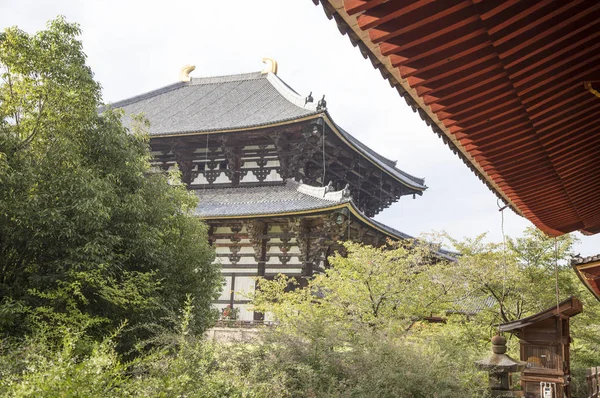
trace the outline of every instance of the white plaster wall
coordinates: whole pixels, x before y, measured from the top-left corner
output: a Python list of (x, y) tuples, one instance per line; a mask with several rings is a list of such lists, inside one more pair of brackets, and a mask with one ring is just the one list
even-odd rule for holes
[(225, 172), (221, 172), (219, 176), (217, 178), (214, 183), (216, 184), (223, 183), (229, 183), (231, 182), (229, 178), (226, 176)]
[(222, 291), (221, 292), (221, 296), (220, 294), (219, 300), (228, 300), (230, 299), (231, 287), (231, 283), (232, 277), (230, 276), (226, 276)]
[(234, 307), (239, 309), (239, 312), (238, 319), (244, 321), (252, 321), (254, 317), (254, 313), (250, 308), (252, 307), (248, 304), (235, 304)]
[[(236, 268), (222, 268), (221, 271), (223, 273), (241, 273), (239, 272), (248, 273), (252, 273), (257, 274), (258, 272), (258, 268), (242, 268), (244, 269)], [(228, 264), (228, 266), (232, 267), (234, 266), (232, 266)]]
[(268, 182), (281, 181), (283, 180), (280, 175), (280, 174), (275, 171), (277, 170), (272, 169), (268, 175), (266, 176), (265, 181)]
[(254, 277), (246, 276), (236, 276), (234, 289), (235, 291), (235, 300), (249, 300), (251, 297), (251, 295), (254, 291), (255, 285), (255, 281)]

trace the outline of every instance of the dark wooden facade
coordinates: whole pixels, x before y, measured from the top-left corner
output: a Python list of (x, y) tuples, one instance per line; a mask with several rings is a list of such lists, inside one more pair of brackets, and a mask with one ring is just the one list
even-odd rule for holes
[(181, 171), (183, 181), (193, 189), (217, 188), (258, 185), (263, 186), (280, 184), (283, 180), (290, 179), (317, 186), (330, 182), (334, 190), (344, 189), (347, 185), (355, 204), (367, 216), (372, 217), (405, 195), (421, 195), (423, 190), (415, 181), (416, 189), (401, 183), (386, 171), (363, 156), (350, 146), (338, 132), (321, 117), (302, 122), (247, 131), (152, 138), (151, 145), (156, 165), (166, 170), (176, 163)]

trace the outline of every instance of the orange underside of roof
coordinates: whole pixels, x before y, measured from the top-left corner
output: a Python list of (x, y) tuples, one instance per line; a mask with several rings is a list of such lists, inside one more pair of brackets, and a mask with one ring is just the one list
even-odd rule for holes
[(377, 45), (390, 70), (395, 69), (420, 98), (429, 113), (433, 112), (445, 127), (445, 134), (461, 145), (489, 181), (507, 197), (520, 212), (542, 230), (553, 236), (577, 230), (592, 234), (600, 232), (600, 97), (596, 94), (600, 89), (600, 2), (585, 0), (555, 1), (551, 0), (511, 1), (446, 0), (442, 1), (378, 0), (343, 0), (344, 12), (355, 18), (359, 29), (369, 34), (362, 39), (369, 48)]
[(574, 267), (579, 276), (582, 281), (596, 297), (600, 300), (600, 264), (591, 267), (587, 267), (577, 266)]

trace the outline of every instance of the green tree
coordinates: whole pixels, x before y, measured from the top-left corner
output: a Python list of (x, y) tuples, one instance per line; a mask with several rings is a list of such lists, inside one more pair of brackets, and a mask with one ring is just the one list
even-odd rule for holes
[(441, 302), (451, 287), (435, 276), (437, 272), (447, 266), (445, 262), (435, 258), (431, 246), (417, 241), (406, 240), (401, 242), (388, 242), (387, 246), (379, 248), (349, 242), (343, 243), (348, 255), (343, 256), (338, 254), (329, 258), (330, 268), (311, 279), (306, 289), (288, 289), (289, 284), (296, 285), (294, 279), (280, 276), (274, 280), (260, 279), (253, 303), (258, 310), (272, 313), (285, 324), (292, 324), (311, 317), (318, 319), (327, 319), (329, 323), (335, 323), (338, 330), (368, 327), (374, 329), (388, 328), (392, 324), (396, 327), (407, 329), (417, 321), (434, 313), (439, 313)]
[(197, 199), (180, 184), (168, 184), (172, 177), (153, 171), (149, 163), (148, 136), (142, 119), (130, 132), (122, 126), (119, 113), (111, 110), (98, 114), (101, 95), (99, 83), (95, 82), (79, 40), (80, 28), (60, 18), (48, 23), (47, 29), (31, 36), (13, 26), (0, 34), (0, 248), (0, 334), (17, 336), (31, 331), (34, 324), (67, 325), (89, 329), (92, 336), (100, 337), (127, 319), (138, 337), (148, 337), (138, 326), (151, 323), (171, 326), (166, 320), (182, 306), (188, 293), (195, 298), (195, 331), (203, 330), (212, 320), (210, 301), (215, 298), (220, 284), (219, 270), (212, 264), (215, 255), (208, 244), (206, 226), (193, 215)]
[[(527, 228), (519, 238), (507, 238), (506, 244), (485, 242), (485, 235), (460, 241), (449, 238), (461, 254), (456, 265), (447, 271), (442, 278), (459, 282), (454, 284), (452, 312), (458, 315), (450, 317), (448, 323), (431, 338), (457, 351), (470, 352), (472, 359), (485, 356), (489, 347), (489, 339), (497, 330), (498, 324), (526, 317), (556, 305), (558, 288), (558, 301), (575, 295), (583, 302), (584, 312), (571, 319), (571, 366), (573, 373), (574, 396), (583, 396), (585, 367), (597, 366), (600, 355), (600, 304), (578, 279), (569, 264), (575, 239), (572, 235), (565, 235), (555, 239), (534, 228)], [(508, 337), (513, 357), (519, 358), (517, 339)], [(464, 315), (468, 316), (467, 322)]]
[(458, 281), (454, 284), (456, 297), (453, 308), (457, 312), (469, 311), (465, 306), (489, 303), (478, 309), (488, 314), (490, 325), (512, 321), (536, 313), (556, 304), (556, 282), (558, 282), (559, 300), (564, 300), (568, 296), (580, 294), (580, 286), (569, 265), (574, 239), (570, 234), (555, 239), (548, 237), (535, 228), (528, 228), (521, 237), (515, 239), (507, 238), (505, 243), (485, 242), (485, 233), (474, 238), (460, 241), (447, 237), (461, 253), (457, 265), (447, 272), (445, 279)]
[[(280, 276), (272, 280), (259, 279), (253, 302), (256, 309), (271, 314), (278, 322), (278, 327), (266, 337), (267, 356), (264, 361), (266, 369), (275, 369), (285, 374), (286, 385), (292, 396), (421, 397), (468, 396), (474, 385), (468, 386), (460, 376), (469, 365), (457, 367), (460, 356), (450, 357), (434, 339), (441, 327), (426, 322), (425, 318), (442, 313), (453, 289), (452, 285), (438, 276), (452, 265), (435, 257), (432, 246), (418, 241), (407, 241), (389, 242), (387, 247), (377, 248), (349, 242), (344, 243), (347, 255), (338, 254), (329, 258), (330, 268), (310, 280), (306, 288), (299, 288), (292, 279)], [(429, 329), (429, 335), (422, 330)]]

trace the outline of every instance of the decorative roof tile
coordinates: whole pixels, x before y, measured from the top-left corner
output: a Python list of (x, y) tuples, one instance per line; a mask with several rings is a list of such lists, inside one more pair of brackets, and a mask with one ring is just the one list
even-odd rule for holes
[(582, 265), (594, 262), (600, 261), (600, 254), (590, 256), (586, 257), (576, 256), (571, 259), (571, 264), (574, 265)]

